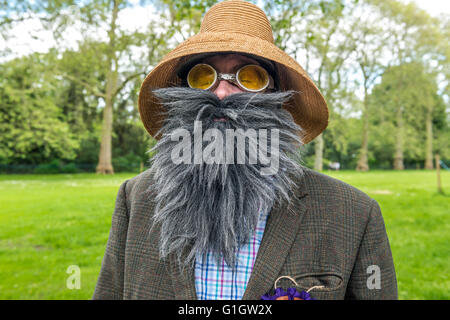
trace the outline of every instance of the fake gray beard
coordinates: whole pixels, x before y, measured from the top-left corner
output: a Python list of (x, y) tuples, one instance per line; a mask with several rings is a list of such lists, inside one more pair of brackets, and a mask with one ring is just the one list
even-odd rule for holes
[[(157, 152), (151, 160), (151, 171), (154, 179), (155, 205), (153, 225), (159, 224), (161, 229), (160, 238), (160, 256), (165, 259), (170, 253), (175, 253), (181, 267), (193, 267), (196, 255), (213, 254), (217, 262), (222, 257), (231, 268), (235, 267), (237, 251), (249, 241), (257, 225), (260, 212), (269, 212), (274, 204), (290, 200), (295, 178), (299, 178), (303, 173), (298, 159), (291, 159), (299, 154), (298, 147), (302, 145), (298, 134), (302, 130), (294, 121), (290, 113), (280, 107), (291, 97), (292, 92), (256, 94), (252, 93), (232, 94), (221, 100), (212, 92), (204, 90), (178, 87), (159, 89), (153, 91), (166, 109), (166, 120), (160, 132), (162, 136), (154, 148)], [(186, 163), (175, 164), (171, 155), (179, 141), (172, 141), (171, 134), (176, 130), (185, 129), (194, 137), (194, 121), (201, 121), (203, 130), (215, 127), (225, 135), (225, 129), (244, 130), (279, 129), (278, 172), (272, 175), (260, 175), (261, 163), (251, 164), (247, 161), (243, 164), (205, 164)], [(240, 155), (249, 160), (249, 144), (247, 140), (244, 150), (235, 145), (234, 154), (235, 158)], [(270, 132), (266, 138), (270, 145)], [(213, 121), (223, 118), (227, 121)], [(195, 150), (193, 142), (190, 150)], [(203, 148), (209, 143), (203, 142)]]

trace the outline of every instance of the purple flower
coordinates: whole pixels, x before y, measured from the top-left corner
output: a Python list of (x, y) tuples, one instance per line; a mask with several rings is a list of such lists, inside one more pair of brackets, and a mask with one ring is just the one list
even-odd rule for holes
[(275, 290), (275, 294), (270, 296), (269, 292), (261, 297), (262, 300), (314, 300), (308, 292), (304, 291), (299, 292), (294, 288), (288, 288), (286, 292), (281, 288), (276, 288)]

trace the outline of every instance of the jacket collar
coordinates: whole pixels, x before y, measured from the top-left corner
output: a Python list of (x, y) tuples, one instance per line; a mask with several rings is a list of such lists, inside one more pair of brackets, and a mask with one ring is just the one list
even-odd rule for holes
[[(271, 289), (283, 266), (285, 260), (296, 237), (301, 221), (309, 207), (309, 199), (305, 182), (305, 175), (303, 175), (294, 191), (290, 203), (285, 203), (274, 206), (270, 213), (265, 229), (262, 241), (256, 258), (252, 272), (242, 299), (245, 300), (257, 300)], [(169, 261), (169, 268), (171, 276), (176, 288), (175, 299), (180, 300), (196, 300), (195, 277), (194, 268), (188, 269), (181, 271), (174, 255), (172, 255)]]

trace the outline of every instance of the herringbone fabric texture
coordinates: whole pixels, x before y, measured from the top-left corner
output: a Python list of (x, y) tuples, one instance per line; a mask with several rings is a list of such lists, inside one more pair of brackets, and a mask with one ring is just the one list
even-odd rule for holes
[[(255, 263), (243, 299), (258, 299), (273, 288), (276, 279), (281, 276), (288, 276), (296, 280), (299, 289), (305, 290), (314, 286), (324, 286), (309, 293), (316, 299), (397, 299), (397, 284), (392, 255), (384, 223), (378, 203), (359, 190), (340, 181), (305, 168), (303, 177), (298, 183), (296, 194), (291, 203), (275, 207), (270, 213)], [(194, 269), (181, 272), (173, 256), (166, 261), (160, 260), (158, 250), (159, 231), (157, 227), (150, 233), (154, 194), (150, 173), (147, 171), (123, 183), (118, 192), (110, 233), (93, 299), (196, 299)], [(379, 287), (369, 287), (372, 265), (380, 268)], [(293, 285), (289, 279), (281, 279), (277, 285), (285, 290)]]

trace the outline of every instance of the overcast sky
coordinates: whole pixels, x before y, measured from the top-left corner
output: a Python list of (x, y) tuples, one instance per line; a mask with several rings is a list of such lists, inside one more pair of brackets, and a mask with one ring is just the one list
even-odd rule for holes
[[(442, 13), (450, 14), (450, 0), (414, 0), (419, 7), (427, 11), (432, 15), (438, 15)], [(403, 1), (408, 3), (412, 1), (410, 1)]]
[[(39, 21), (26, 21), (28, 22), (18, 25), (12, 32), (15, 38), (7, 42), (7, 43), (0, 38), (0, 50), (3, 50), (7, 47), (13, 52), (15, 56), (27, 54), (33, 52), (45, 52), (53, 45), (51, 33), (39, 32), (39, 39), (34, 38), (30, 35), (30, 31), (38, 29), (40, 25)], [(134, 8), (126, 9), (121, 15), (121, 24), (126, 27), (132, 29), (139, 27), (139, 22), (147, 22), (151, 16), (151, 10), (142, 10), (144, 8), (136, 7)], [(419, 7), (427, 11), (432, 15), (438, 15), (442, 13), (450, 14), (450, 0), (401, 0), (407, 3), (413, 1), (417, 3)], [(65, 39), (73, 41), (73, 47), (76, 44), (77, 36), (74, 34)], [(132, 2), (138, 3), (139, 0), (132, 0)], [(3, 60), (0, 56), (0, 62)], [(36, 31), (32, 33), (36, 35)], [(106, 36), (106, 34), (99, 37)]]

